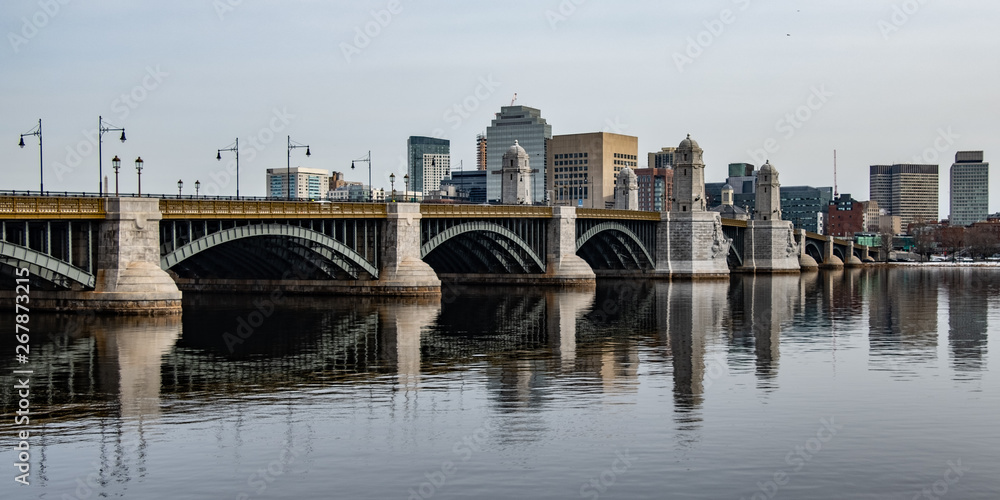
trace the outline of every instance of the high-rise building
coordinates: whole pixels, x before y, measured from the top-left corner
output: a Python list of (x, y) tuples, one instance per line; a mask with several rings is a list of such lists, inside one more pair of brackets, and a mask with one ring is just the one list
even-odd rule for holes
[(614, 206), (614, 191), (616, 174), (624, 167), (635, 169), (637, 165), (638, 137), (602, 132), (590, 133), (554, 136), (549, 142), (548, 153), (549, 172), (547, 176), (547, 184), (552, 187), (553, 204), (581, 206), (585, 208), (610, 208)]
[(938, 165), (916, 164), (896, 164), (892, 165), (870, 165), (870, 198), (878, 203), (879, 208), (885, 209), (888, 215), (900, 216), (904, 229), (910, 224), (919, 221), (934, 222), (938, 220), (938, 202), (939, 198), (938, 177)]
[(548, 141), (552, 138), (552, 128), (541, 116), (540, 110), (525, 106), (504, 106), (486, 130), (486, 163), (489, 173), (487, 177), (487, 196), (490, 203), (499, 202), (501, 195), (500, 171), (502, 166), (502, 157), (515, 140), (528, 153), (532, 171), (532, 199), (536, 202), (545, 202), (548, 188), (546, 184), (546, 173), (549, 166), (546, 162), (546, 149)]
[(864, 226), (865, 208), (863, 203), (852, 198), (850, 194), (840, 194), (839, 198), (831, 201), (828, 206), (827, 235), (844, 238), (853, 238), (856, 232), (864, 232)]
[(823, 215), (827, 213), (828, 207), (832, 199), (832, 187), (792, 186), (781, 186), (781, 206), (784, 220), (791, 221), (796, 229), (804, 229), (811, 232), (822, 234), (824, 229), (823, 224)]
[(657, 152), (651, 152), (647, 154), (648, 164), (648, 168), (672, 168), (674, 164), (676, 148), (672, 147), (665, 147)]
[(417, 136), (412, 136), (407, 139), (409, 185), (406, 189), (420, 193), (428, 193), (439, 189), (441, 180), (449, 176), (450, 172), (450, 140)]
[(477, 170), (483, 171), (487, 170), (487, 139), (485, 134), (478, 134), (476, 142), (477, 152)]
[[(288, 197), (294, 200), (320, 200), (325, 199), (330, 186), (328, 170), (298, 167), (282, 168), (270, 168), (266, 170), (267, 194), (268, 198), (284, 199)], [(291, 181), (289, 186), (288, 180), (290, 176)]]
[(949, 222), (951, 226), (967, 226), (980, 221), (986, 221), (988, 214), (988, 187), (989, 177), (988, 172), (989, 164), (983, 161), (983, 151), (964, 151), (956, 153), (956, 159), (950, 170), (950, 211)]
[(673, 170), (669, 168), (640, 168), (635, 170), (637, 177), (639, 210), (662, 212), (668, 211), (670, 206), (669, 201), (672, 196), (673, 178)]

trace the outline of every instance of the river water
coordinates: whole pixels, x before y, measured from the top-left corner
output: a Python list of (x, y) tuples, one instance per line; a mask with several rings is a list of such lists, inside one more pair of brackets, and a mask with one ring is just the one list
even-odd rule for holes
[[(30, 486), (15, 483), (17, 468), (8, 464), (0, 498), (320, 498), (353, 499), (580, 498), (829, 499), (852, 498), (1000, 498), (1000, 365), (988, 338), (1000, 329), (1000, 269), (905, 268), (853, 270), (770, 277), (736, 276), (729, 280), (701, 282), (603, 281), (592, 290), (446, 286), (442, 297), (429, 300), (270, 296), (234, 297), (188, 294), (182, 318), (110, 318), (32, 313)], [(1, 391), (3, 463), (17, 461), (14, 415), (18, 399), (9, 382)], [(10, 354), (0, 359), (5, 374), (19, 368)], [(14, 343), (5, 337), (0, 346), (12, 354)]]

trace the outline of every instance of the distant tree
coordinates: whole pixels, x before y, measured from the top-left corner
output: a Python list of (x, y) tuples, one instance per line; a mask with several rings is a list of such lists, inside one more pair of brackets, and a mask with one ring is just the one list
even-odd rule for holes
[(927, 222), (922, 219), (918, 219), (909, 225), (908, 231), (913, 237), (915, 250), (919, 256), (922, 263), (934, 250), (936, 242), (936, 224)]
[(894, 236), (891, 232), (879, 233), (880, 241), (880, 248), (881, 252), (885, 257), (886, 262), (888, 262), (890, 254), (893, 249), (894, 241)]
[(988, 226), (972, 226), (966, 233), (965, 243), (968, 250), (972, 255), (979, 258), (983, 258), (991, 256), (996, 253), (1000, 252), (1000, 236)]
[(938, 237), (938, 241), (941, 247), (947, 251), (953, 261), (956, 255), (965, 248), (965, 227), (942, 227), (937, 231)]

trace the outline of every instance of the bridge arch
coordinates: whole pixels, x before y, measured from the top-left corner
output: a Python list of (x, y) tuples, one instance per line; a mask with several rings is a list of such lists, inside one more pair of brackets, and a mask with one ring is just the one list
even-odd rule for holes
[[(604, 221), (590, 227), (577, 237), (576, 244), (577, 253), (580, 253), (589, 241), (599, 242), (604, 248), (600, 253), (606, 253), (610, 250), (616, 257), (617, 263), (624, 267), (634, 266), (635, 269), (651, 268), (655, 267), (655, 261), (640, 237), (630, 228), (624, 224), (614, 221)], [(593, 256), (583, 256), (593, 267)], [(605, 256), (605, 263), (612, 268), (614, 263)]]
[(86, 289), (94, 289), (96, 282), (96, 277), (85, 270), (78, 268), (44, 253), (4, 241), (0, 241), (0, 259), (3, 263), (17, 268), (26, 267), (30, 270), (31, 275), (62, 288), (72, 288), (74, 283), (79, 285)]
[(823, 263), (823, 253), (822, 249), (815, 241), (811, 240), (807, 240), (805, 244), (806, 245), (804, 250), (806, 254), (810, 256), (818, 263)]
[(304, 227), (280, 224), (256, 224), (228, 228), (208, 234), (177, 248), (161, 257), (161, 268), (166, 270), (195, 255), (223, 244), (247, 238), (282, 236), (310, 242), (317, 244), (320, 248), (310, 249), (314, 252), (326, 258), (356, 278), (358, 269), (368, 272), (374, 278), (378, 279), (378, 269), (357, 252), (331, 237), (319, 232)]
[[(445, 228), (426, 241), (420, 248), (421, 258), (427, 261), (436, 252), (454, 262), (463, 262), (471, 268), (494, 265), (501, 267), (508, 272), (519, 271), (526, 273), (544, 273), (546, 268), (544, 258), (516, 233), (510, 229), (495, 222), (483, 220), (476, 220), (458, 224)], [(455, 241), (463, 248), (459, 251), (444, 244), (450, 241)], [(476, 260), (475, 264), (467, 257), (462, 256), (467, 253)]]

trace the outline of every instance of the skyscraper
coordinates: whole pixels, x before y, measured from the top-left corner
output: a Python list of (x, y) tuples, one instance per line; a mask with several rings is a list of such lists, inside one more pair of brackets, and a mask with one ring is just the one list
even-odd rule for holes
[(647, 154), (648, 168), (670, 168), (674, 165), (676, 148), (672, 147), (665, 147), (657, 152), (651, 152)]
[(886, 210), (888, 215), (899, 216), (904, 230), (913, 222), (922, 221), (937, 221), (939, 192), (938, 185), (938, 165), (904, 164), (870, 166), (870, 198), (877, 202), (879, 207)]
[(609, 208), (614, 206), (614, 189), (616, 176), (624, 167), (637, 168), (638, 137), (603, 132), (554, 136), (548, 144), (548, 173), (546, 178), (552, 192), (553, 204), (580, 206), (587, 208)]
[(503, 155), (515, 141), (527, 152), (532, 170), (532, 199), (536, 202), (546, 201), (546, 192), (549, 188), (546, 184), (546, 149), (548, 140), (552, 138), (551, 126), (541, 116), (540, 110), (524, 106), (507, 106), (502, 108), (486, 132), (486, 163), (488, 172), (487, 177), (487, 199), (491, 202), (499, 202), (501, 195), (500, 171)]
[(477, 170), (483, 171), (487, 170), (487, 139), (485, 134), (478, 134), (476, 142), (477, 150)]
[(949, 223), (953, 226), (967, 226), (973, 223), (986, 220), (988, 213), (988, 172), (989, 164), (983, 161), (983, 151), (962, 151), (956, 153), (956, 159), (950, 170), (950, 210)]
[(425, 194), (439, 189), (441, 180), (450, 175), (450, 140), (416, 136), (412, 136), (407, 139), (409, 185), (405, 187), (411, 191), (416, 191)]

